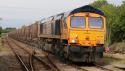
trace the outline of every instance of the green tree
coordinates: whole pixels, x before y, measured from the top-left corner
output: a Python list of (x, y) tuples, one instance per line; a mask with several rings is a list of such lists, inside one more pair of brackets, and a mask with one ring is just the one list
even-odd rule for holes
[(100, 8), (104, 5), (108, 5), (108, 4), (107, 0), (98, 0), (94, 2), (91, 4), (91, 5), (97, 8)]
[(125, 20), (124, 22), (125, 18), (125, 3), (124, 1), (122, 5), (118, 7), (117, 11), (118, 13), (117, 14), (117, 18), (118, 22), (114, 25), (112, 30), (113, 30), (112, 38), (115, 38), (111, 40), (117, 42), (119, 42), (124, 41), (125, 39)]
[(2, 28), (2, 27), (0, 27), (0, 36), (1, 38)]
[(101, 8), (102, 12), (103, 10), (106, 16), (107, 21), (106, 19), (107, 25), (106, 23), (107, 27), (107, 45), (109, 45), (113, 42), (112, 41), (113, 30), (116, 30), (112, 28), (117, 24), (118, 20), (117, 11), (117, 7), (111, 4), (107, 4), (109, 5), (102, 6)]

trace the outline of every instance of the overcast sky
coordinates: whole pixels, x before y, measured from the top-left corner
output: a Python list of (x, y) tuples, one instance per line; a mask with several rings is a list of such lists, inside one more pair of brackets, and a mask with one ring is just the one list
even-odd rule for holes
[[(76, 8), (82, 6), (89, 4), (97, 0), (0, 0), (0, 18), (2, 18), (2, 20), (0, 20), (0, 24), (3, 28), (10, 27), (17, 27), (17, 28), (22, 26), (24, 25), (28, 25), (32, 23), (33, 21), (42, 19), (42, 18), (51, 16), (52, 15), (53, 15), (63, 12)], [(123, 0), (107, 0), (108, 2), (116, 5), (120, 5), (121, 4)]]

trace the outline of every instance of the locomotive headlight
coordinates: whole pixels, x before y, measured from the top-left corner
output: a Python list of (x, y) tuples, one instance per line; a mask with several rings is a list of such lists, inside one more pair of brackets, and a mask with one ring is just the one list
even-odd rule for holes
[(75, 34), (73, 37), (73, 39), (71, 39), (71, 43), (78, 43), (78, 35)]
[(73, 43), (77, 43), (77, 40), (72, 39), (74, 40), (70, 41)]

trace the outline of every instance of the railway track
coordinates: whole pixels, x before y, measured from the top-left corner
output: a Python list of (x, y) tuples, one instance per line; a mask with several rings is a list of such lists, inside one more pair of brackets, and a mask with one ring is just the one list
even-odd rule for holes
[(32, 48), (32, 52), (27, 51), (25, 48), (17, 44), (13, 39), (9, 38), (15, 45), (24, 51), (31, 55), (31, 58), (34, 58), (29, 60), (31, 65), (31, 71), (34, 71), (33, 65), (34, 66), (32, 62), (33, 60), (34, 59), (35, 59), (41, 63), (43, 64), (46, 69), (49, 69), (53, 71), (60, 71), (62, 70), (58, 68), (52, 61), (48, 56), (48, 55), (45, 54), (46, 60), (44, 60), (40, 57), (38, 57), (34, 55), (35, 52)]
[(100, 71), (114, 71), (114, 70), (106, 68), (102, 66), (95, 63), (94, 62), (94, 66), (90, 66), (86, 68), (87, 67), (83, 67), (76, 65), (72, 64), (74, 65), (70, 65), (76, 68), (81, 71), (91, 71), (91, 69), (95, 69), (95, 71), (97, 70)]
[[(22, 67), (23, 71), (34, 71), (33, 67), (32, 66), (32, 62), (28, 63), (30, 64), (30, 67), (27, 66), (27, 65), (18, 52), (15, 51), (13, 47), (7, 39), (7, 43), (8, 45), (11, 49), (15, 55), (17, 59)], [(32, 60), (32, 58), (29, 59)]]
[(79, 70), (80, 71), (115, 71), (111, 69), (110, 69), (96, 63), (92, 63), (87, 65), (88, 64), (81, 64), (83, 65), (76, 63), (78, 64), (72, 63), (69, 64), (69, 65)]
[[(61, 71), (61, 69), (55, 64), (53, 62), (49, 57), (48, 54), (45, 54), (45, 58), (48, 60), (46, 61), (42, 59), (40, 58), (42, 57), (38, 57), (33, 54), (32, 55), (32, 57), (39, 61), (40, 62), (47, 68), (51, 69), (53, 71)], [(109, 69), (99, 65), (95, 63), (93, 64), (95, 65), (87, 68), (83, 66), (83, 67), (76, 65), (73, 64), (69, 66), (72, 66), (72, 68), (76, 68), (77, 70), (78, 71), (92, 71), (88, 69), (91, 68), (92, 69), (93, 68), (98, 70), (99, 71), (115, 71), (110, 69)], [(19, 47), (23, 50), (27, 52), (29, 54), (31, 54), (30, 52), (26, 50), (23, 46), (18, 45), (13, 39), (11, 39), (14, 44)], [(31, 59), (31, 64), (32, 64), (32, 60)], [(32, 66), (34, 65), (30, 65)], [(33, 69), (32, 68), (32, 70), (33, 70)]]
[(99, 65), (95, 63), (94, 64), (96, 67), (106, 71), (115, 71), (110, 69), (109, 69)]

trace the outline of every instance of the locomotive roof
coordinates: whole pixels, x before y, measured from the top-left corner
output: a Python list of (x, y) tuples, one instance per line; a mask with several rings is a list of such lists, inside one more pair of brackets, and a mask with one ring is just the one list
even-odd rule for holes
[(99, 14), (104, 16), (104, 13), (100, 10), (89, 5), (86, 5), (75, 9), (70, 12), (70, 14), (81, 12), (89, 12)]
[[(54, 17), (55, 21), (57, 19), (61, 19), (61, 18), (64, 14), (64, 17), (67, 17), (69, 15), (80, 12), (89, 12), (99, 14), (105, 16), (103, 12), (100, 10), (89, 5), (87, 5), (77, 8), (74, 9), (70, 11), (66, 12), (53, 16), (51, 17)], [(47, 21), (48, 18), (45, 18), (40, 21), (43, 22)], [(60, 18), (60, 16), (61, 16), (61, 17)]]

